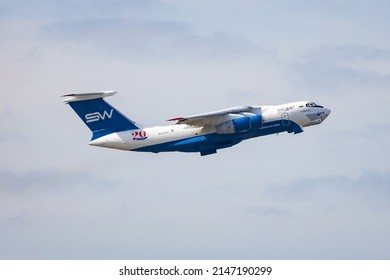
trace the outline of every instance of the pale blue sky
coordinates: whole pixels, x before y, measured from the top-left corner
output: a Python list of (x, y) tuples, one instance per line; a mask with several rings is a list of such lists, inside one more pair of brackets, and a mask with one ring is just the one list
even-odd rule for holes
[[(7, 1), (0, 3), (0, 57), (1, 61), (0, 146), (0, 259), (390, 259), (390, 210), (389, 140), (390, 130), (388, 111), (390, 96), (390, 25), (388, 1), (153, 1), (56, 1), (40, 0), (36, 1)], [(62, 93), (118, 89), (108, 101), (137, 122), (148, 124), (165, 124), (165, 119), (241, 105), (269, 105), (301, 100), (311, 100), (330, 108), (333, 112), (322, 125), (306, 128), (304, 133), (297, 135), (283, 134), (253, 139), (209, 157), (179, 153), (153, 154), (116, 151), (87, 146), (91, 134), (70, 108), (60, 103)]]

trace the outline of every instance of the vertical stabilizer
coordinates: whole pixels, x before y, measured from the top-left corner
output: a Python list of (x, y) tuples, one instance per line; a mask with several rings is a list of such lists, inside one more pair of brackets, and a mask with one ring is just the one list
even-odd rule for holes
[(139, 125), (132, 121), (104, 100), (102, 99), (108, 96), (114, 95), (117, 91), (102, 91), (100, 92), (86, 93), (66, 94), (61, 97), (65, 97), (63, 101), (71, 106), (72, 108), (93, 133), (91, 141), (108, 134), (122, 131), (139, 129)]

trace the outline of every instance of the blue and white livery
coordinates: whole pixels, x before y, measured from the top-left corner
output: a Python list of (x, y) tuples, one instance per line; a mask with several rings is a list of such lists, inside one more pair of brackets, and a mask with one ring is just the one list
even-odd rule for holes
[(63, 95), (65, 103), (70, 105), (92, 132), (92, 137), (89, 144), (95, 146), (131, 151), (160, 153), (176, 151), (181, 152), (198, 152), (203, 156), (216, 153), (218, 149), (227, 148), (237, 144), (246, 139), (278, 133), (285, 132), (297, 134), (303, 132), (303, 127), (320, 124), (327, 118), (331, 111), (310, 101), (303, 101), (273, 106), (242, 106), (201, 114), (169, 119), (176, 122), (172, 125), (164, 126), (145, 127), (129, 119), (104, 100), (104, 98), (115, 94), (117, 91), (102, 91), (100, 92), (69, 94)]

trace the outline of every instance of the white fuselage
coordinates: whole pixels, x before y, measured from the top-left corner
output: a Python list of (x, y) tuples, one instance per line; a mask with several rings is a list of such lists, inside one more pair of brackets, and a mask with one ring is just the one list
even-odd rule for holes
[[(320, 124), (329, 115), (330, 110), (322, 107), (310, 102), (302, 101), (273, 106), (253, 106), (254, 113), (249, 114), (261, 114), (262, 118), (262, 127), (253, 132), (241, 132), (240, 134), (224, 135), (218, 134), (216, 126), (212, 125), (196, 126), (184, 124), (178, 124), (163, 126), (145, 127), (141, 129), (124, 131), (109, 134), (91, 141), (90, 145), (117, 149), (126, 150), (152, 151), (159, 152), (159, 147), (164, 148), (160, 151), (167, 151), (174, 150), (175, 145), (178, 147), (191, 148), (191, 145), (210, 145), (206, 142), (211, 140), (206, 136), (215, 135), (215, 141), (221, 142), (226, 139), (234, 139), (232, 145), (239, 141), (254, 137), (277, 133), (285, 131), (297, 133), (302, 132), (302, 127)], [(229, 114), (222, 117), (224, 118), (221, 122), (247, 116), (247, 112), (242, 114)], [(169, 148), (163, 145), (169, 143)], [(152, 149), (148, 150), (148, 147), (157, 147)], [(204, 138), (200, 138), (200, 136), (205, 136)]]

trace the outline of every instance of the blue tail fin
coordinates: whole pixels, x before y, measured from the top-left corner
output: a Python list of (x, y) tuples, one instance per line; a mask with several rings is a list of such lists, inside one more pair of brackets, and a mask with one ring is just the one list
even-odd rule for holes
[(63, 101), (70, 105), (72, 108), (93, 133), (91, 141), (93, 140), (111, 133), (129, 130), (139, 129), (139, 126), (122, 114), (103, 99), (105, 97), (110, 96), (116, 93), (115, 91), (101, 91), (103, 92), (90, 93), (68, 94), (62, 97), (66, 97)]

